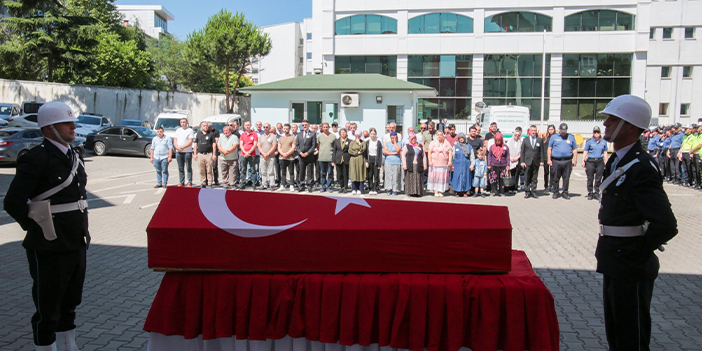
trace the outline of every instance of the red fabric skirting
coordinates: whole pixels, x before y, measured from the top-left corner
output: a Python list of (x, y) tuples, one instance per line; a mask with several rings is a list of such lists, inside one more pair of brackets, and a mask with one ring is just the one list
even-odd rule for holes
[(511, 273), (502, 275), (413, 274), (291, 274), (170, 273), (166, 273), (147, 318), (144, 330), (169, 335), (180, 335), (190, 339), (202, 336), (205, 340), (226, 337), (255, 340), (305, 337), (309, 340), (347, 345), (359, 344), (365, 346), (376, 343), (382, 346), (412, 350), (455, 351), (464, 346), (476, 351), (491, 350), (559, 350), (559, 329), (552, 295), (534, 272), (524, 252), (513, 251)]

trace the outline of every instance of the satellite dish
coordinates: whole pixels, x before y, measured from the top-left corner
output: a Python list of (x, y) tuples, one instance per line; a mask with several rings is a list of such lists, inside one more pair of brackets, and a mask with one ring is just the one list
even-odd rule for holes
[(478, 113), (482, 113), (483, 109), (485, 109), (487, 106), (484, 102), (480, 101), (475, 103), (475, 111)]

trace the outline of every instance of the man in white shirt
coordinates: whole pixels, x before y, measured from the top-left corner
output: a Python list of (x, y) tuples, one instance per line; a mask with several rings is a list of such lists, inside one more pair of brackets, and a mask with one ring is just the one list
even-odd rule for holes
[(193, 147), (192, 147), (194, 136), (193, 130), (188, 125), (188, 120), (185, 118), (181, 118), (180, 123), (181, 127), (176, 130), (173, 142), (176, 150), (176, 158), (178, 166), (179, 176), (179, 182), (178, 186), (181, 187), (185, 185), (185, 171), (187, 171), (187, 187), (192, 187), (192, 167)]

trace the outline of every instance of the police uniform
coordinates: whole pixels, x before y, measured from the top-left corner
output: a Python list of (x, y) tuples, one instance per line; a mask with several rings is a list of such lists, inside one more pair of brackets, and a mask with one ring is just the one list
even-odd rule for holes
[[(661, 139), (660, 145), (659, 156), (658, 160), (661, 173), (663, 176), (664, 180), (671, 180), (670, 163), (667, 154), (670, 148), (671, 140), (671, 136), (665, 135)], [(670, 130), (667, 127), (666, 130)]]
[[(682, 171), (680, 161), (677, 156), (679, 151), (682, 146), (683, 141), (685, 136), (683, 131), (681, 130), (671, 136), (669, 148), (670, 154), (669, 160), (670, 172), (671, 177), (673, 182), (678, 183), (682, 182)], [(680, 128), (680, 124), (676, 124), (676, 128)]]
[[(604, 301), (606, 334), (612, 350), (647, 350), (651, 334), (650, 306), (654, 282), (659, 270), (659, 262), (654, 250), (677, 234), (677, 223), (669, 201), (662, 185), (662, 179), (654, 159), (642, 149), (640, 143), (635, 143), (627, 153), (619, 159), (613, 155), (607, 163), (604, 175), (606, 179), (610, 176), (612, 165), (615, 161), (618, 167), (626, 166), (633, 161), (635, 162), (620, 176), (603, 189), (600, 210), (598, 215), (601, 229), (595, 255), (597, 259), (597, 272), (604, 274)], [(637, 235), (628, 237), (617, 231), (628, 231)]]
[[(35, 345), (38, 350), (55, 350), (55, 341), (63, 345), (65, 349), (75, 350), (75, 309), (81, 302), (86, 266), (86, 252), (89, 241), (87, 204), (85, 187), (87, 178), (82, 156), (70, 147), (65, 151), (48, 139), (44, 139), (42, 143), (29, 151), (18, 160), (15, 174), (4, 200), (4, 208), (27, 233), (23, 242), (29, 264), (30, 274), (33, 280), (32, 294), (36, 310), (31, 320)], [(38, 218), (31, 213), (28, 201), (36, 202), (51, 190), (60, 188), (57, 192), (45, 198), (50, 201), (51, 212), (46, 215), (52, 219), (55, 237), (48, 233), (34, 220)], [(72, 180), (64, 188), (56, 187), (67, 181), (74, 172)], [(62, 340), (70, 335), (73, 347), (66, 346), (68, 341)]]
[[(563, 180), (563, 190), (562, 194), (563, 198), (568, 199), (569, 184), (569, 180), (572, 169), (572, 162), (574, 155), (574, 151), (577, 147), (575, 139), (572, 134), (568, 134), (564, 137), (559, 133), (551, 135), (548, 146), (551, 150), (551, 158), (553, 166), (553, 176), (551, 182), (552, 193), (555, 200), (559, 195), (559, 182), (562, 177)], [(563, 129), (562, 125), (559, 129)]]
[(599, 189), (602, 180), (604, 169), (604, 153), (608, 151), (607, 142), (601, 138), (599, 140), (595, 140), (595, 138), (591, 138), (586, 143), (583, 150), (588, 152), (585, 162), (586, 167), (587, 183), (588, 199), (599, 198)]

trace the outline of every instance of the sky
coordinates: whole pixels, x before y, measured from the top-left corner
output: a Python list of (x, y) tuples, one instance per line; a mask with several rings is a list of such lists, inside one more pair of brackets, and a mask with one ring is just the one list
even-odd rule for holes
[(259, 27), (289, 22), (300, 22), (305, 18), (311, 17), (312, 0), (250, 0), (246, 1), (232, 0), (227, 1), (217, 0), (159, 0), (116, 0), (115, 5), (161, 5), (173, 15), (174, 20), (168, 22), (168, 31), (181, 40), (185, 40), (189, 34), (196, 30), (204, 28), (209, 18), (223, 8), (233, 13), (238, 11), (243, 13), (247, 19)]

